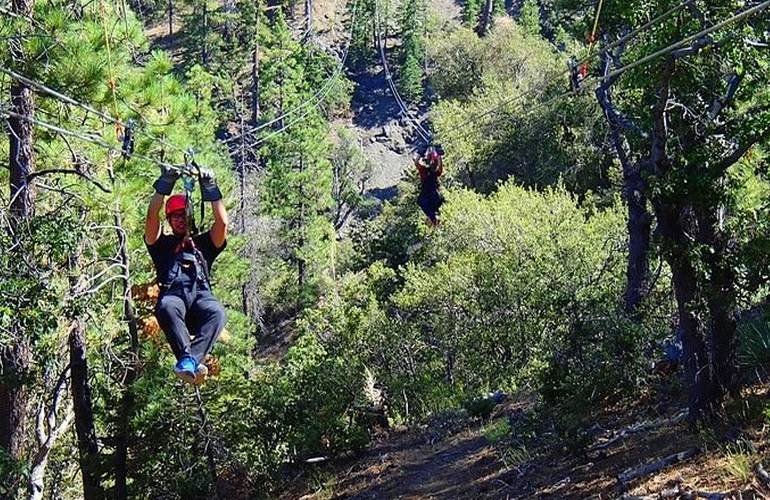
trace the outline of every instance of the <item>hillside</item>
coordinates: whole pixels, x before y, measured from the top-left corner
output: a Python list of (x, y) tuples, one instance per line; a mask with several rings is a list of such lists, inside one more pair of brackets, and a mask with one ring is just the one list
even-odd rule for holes
[(555, 0), (316, 0), (296, 1), (14, 0), (0, 12), (0, 113), (6, 126), (0, 138), (0, 270), (0, 500), (82, 499), (464, 499), (491, 498), (745, 499), (770, 497), (770, 308), (770, 53), (770, 1), (698, 0), (559, 1)]

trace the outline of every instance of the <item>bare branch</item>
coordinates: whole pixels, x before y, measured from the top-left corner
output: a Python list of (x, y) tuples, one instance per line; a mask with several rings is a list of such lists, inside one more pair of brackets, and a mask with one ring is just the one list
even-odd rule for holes
[(674, 51), (670, 54), (673, 58), (677, 59), (685, 57), (699, 53), (702, 49), (714, 43), (714, 39), (708, 35), (701, 38), (695, 40), (689, 47), (685, 47)]
[(98, 181), (83, 172), (73, 169), (57, 168), (59, 169), (50, 169), (33, 172), (28, 177), (28, 181), (40, 176), (56, 174), (67, 174), (79, 176), (87, 180), (106, 193), (112, 193), (112, 190), (106, 187)]
[(736, 74), (734, 74), (728, 83), (728, 88), (726, 94), (715, 99), (709, 111), (708, 115), (709, 121), (714, 121), (717, 117), (734, 98), (739, 86), (743, 78)]
[(722, 160), (718, 165), (718, 171), (724, 171), (731, 166), (740, 161), (743, 156), (755, 146), (770, 139), (770, 128), (769, 128), (753, 136), (742, 145), (738, 146), (734, 152)]

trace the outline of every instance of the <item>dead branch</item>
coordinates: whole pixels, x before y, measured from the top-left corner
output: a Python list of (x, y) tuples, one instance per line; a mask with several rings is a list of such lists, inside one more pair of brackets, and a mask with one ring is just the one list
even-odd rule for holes
[(637, 423), (621, 430), (618, 434), (606, 441), (593, 446), (588, 449), (589, 452), (603, 450), (619, 442), (632, 435), (661, 427), (665, 425), (674, 425), (684, 421), (688, 413), (686, 409), (679, 412), (671, 418), (665, 418)]
[(770, 489), (770, 474), (766, 471), (761, 463), (758, 463), (755, 468), (755, 472), (759, 481), (765, 488)]
[(28, 177), (28, 182), (34, 179), (34, 178), (46, 175), (60, 174), (77, 175), (89, 181), (102, 191), (106, 193), (112, 193), (112, 190), (106, 187), (97, 180), (85, 173), (74, 169), (56, 168), (58, 169), (52, 169), (42, 170), (31, 173)]
[(637, 468), (630, 468), (621, 473), (616, 477), (621, 484), (627, 483), (636, 479), (652, 474), (677, 463), (688, 459), (694, 456), (699, 452), (698, 448), (693, 448), (671, 455), (659, 460), (649, 463)]

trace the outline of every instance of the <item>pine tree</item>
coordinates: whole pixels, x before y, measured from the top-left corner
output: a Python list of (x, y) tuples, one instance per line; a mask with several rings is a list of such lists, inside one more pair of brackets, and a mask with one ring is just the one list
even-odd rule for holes
[(482, 5), (484, 0), (466, 0), (463, 7), (463, 21), (465, 25), (471, 28), (475, 28), (477, 26), (479, 18), (481, 13)]
[(525, 1), (521, 9), (520, 16), (518, 22), (527, 32), (533, 35), (540, 35), (540, 10), (538, 0), (525, 0)]
[[(285, 291), (289, 306), (302, 307), (312, 302), (329, 268), (329, 246), (333, 240), (333, 230), (327, 213), (331, 207), (331, 168), (328, 160), (330, 148), (326, 138), (328, 130), (319, 111), (311, 107), (301, 125), (289, 127), (265, 142), (262, 155), (265, 162), (266, 171), (262, 192), (262, 212), (281, 221), (280, 237), (288, 250), (283, 257), (295, 277), (289, 281), (294, 284)], [(266, 107), (271, 106), (270, 114), (275, 116), (300, 104), (310, 97), (313, 88), (307, 78), (306, 66), (313, 62), (305, 48), (292, 39), (282, 14), (278, 14), (272, 28), (271, 52), (263, 73), (266, 89), (263, 98)], [(288, 125), (293, 116), (279, 121), (276, 125), (280, 128)]]
[[(350, 4), (348, 10), (351, 14), (347, 22), (352, 24), (352, 36), (349, 57), (350, 65), (356, 69), (362, 69), (376, 57), (375, 40), (376, 40), (375, 25), (376, 0), (356, 0)], [(355, 12), (355, 17), (353, 17), (351, 12)]]
[(402, 43), (399, 53), (400, 70), (398, 82), (400, 91), (408, 101), (419, 101), (422, 96), (423, 90), (422, 82), (423, 78), (423, 63), (425, 56), (425, 42), (424, 37), (426, 17), (426, 5), (425, 0), (415, 0), (406, 4), (400, 19), (400, 36)]

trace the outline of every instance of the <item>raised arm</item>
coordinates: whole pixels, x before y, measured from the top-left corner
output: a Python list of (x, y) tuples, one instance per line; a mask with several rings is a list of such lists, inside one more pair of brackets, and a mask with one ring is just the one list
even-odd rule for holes
[(161, 222), (159, 214), (164, 202), (165, 196), (156, 192), (152, 197), (148, 208), (145, 226), (145, 240), (148, 245), (154, 245), (159, 238), (161, 229)]
[(148, 209), (145, 226), (145, 240), (148, 245), (154, 245), (160, 236), (161, 226), (161, 222), (159, 214), (162, 208), (165, 197), (170, 195), (179, 176), (179, 170), (162, 167), (160, 176), (153, 185), (156, 191), (151, 200)]
[(228, 216), (225, 206), (222, 200), (212, 201), (212, 210), (214, 218), (214, 222), (211, 228), (210, 233), (211, 239), (216, 248), (221, 248), (224, 244), (226, 240), (228, 224), (229, 223)]
[(421, 180), (424, 180), (427, 174), (427, 172), (421, 158), (418, 156), (414, 157), (413, 156), (413, 161), (418, 173)]
[(210, 235), (212, 242), (216, 248), (221, 248), (225, 243), (227, 234), (228, 218), (227, 212), (224, 204), (222, 200), (222, 195), (216, 183), (214, 173), (210, 170), (204, 168), (201, 172), (201, 186), (202, 200), (212, 202), (212, 210), (214, 217), (214, 222), (210, 231)]

